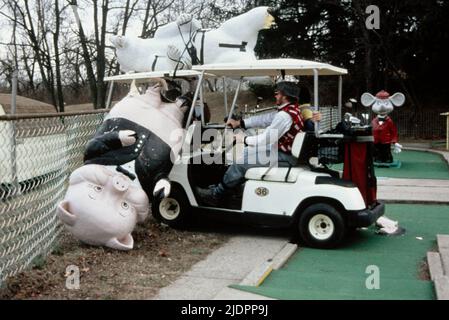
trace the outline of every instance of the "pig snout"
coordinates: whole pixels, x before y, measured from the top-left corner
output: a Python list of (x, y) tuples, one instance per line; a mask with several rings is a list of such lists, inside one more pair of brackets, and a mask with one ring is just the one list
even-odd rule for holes
[(112, 182), (114, 188), (118, 191), (123, 192), (127, 191), (130, 185), (130, 184), (129, 180), (125, 177), (121, 175), (117, 175), (113, 177)]

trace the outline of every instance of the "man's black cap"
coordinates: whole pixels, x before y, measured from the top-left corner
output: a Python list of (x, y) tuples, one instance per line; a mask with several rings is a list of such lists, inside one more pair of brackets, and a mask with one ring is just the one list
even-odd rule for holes
[(292, 82), (283, 81), (276, 84), (276, 90), (282, 92), (283, 95), (296, 99), (298, 99), (298, 97), (300, 92), (299, 88), (296, 84)]

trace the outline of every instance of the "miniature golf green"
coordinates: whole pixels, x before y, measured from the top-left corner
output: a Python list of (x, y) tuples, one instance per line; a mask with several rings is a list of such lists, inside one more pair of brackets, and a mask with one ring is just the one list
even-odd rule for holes
[[(403, 178), (418, 179), (440, 179), (449, 180), (449, 169), (447, 164), (441, 155), (431, 152), (413, 151), (405, 150), (398, 154), (393, 154), (394, 159), (401, 161), (401, 168), (384, 168), (376, 167), (375, 172), (377, 177)], [(336, 170), (342, 170), (342, 165), (335, 165), (331, 167)]]
[[(449, 205), (418, 205), (388, 204), (386, 210), (386, 216), (399, 221), (400, 225), (406, 229), (406, 234), (399, 236), (384, 236), (375, 234), (375, 229), (371, 228), (357, 231), (343, 246), (332, 250), (322, 250), (307, 248), (300, 248), (281, 269), (273, 271), (259, 287), (233, 285), (234, 288), (278, 299), (318, 299), (399, 300), (420, 300), (435, 299), (433, 284), (430, 280), (425, 262), (426, 253), (436, 248), (436, 234), (449, 234)], [(369, 266), (376, 266), (379, 271), (379, 289), (367, 289), (366, 282), (373, 273), (367, 273)]]

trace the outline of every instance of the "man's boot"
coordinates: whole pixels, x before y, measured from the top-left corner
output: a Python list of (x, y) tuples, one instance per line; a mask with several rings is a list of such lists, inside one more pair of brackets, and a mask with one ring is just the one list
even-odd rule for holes
[(201, 188), (197, 187), (196, 192), (200, 199), (201, 204), (208, 206), (216, 207), (220, 205), (225, 195), (226, 190), (224, 186), (220, 183), (217, 185), (212, 185), (207, 188)]

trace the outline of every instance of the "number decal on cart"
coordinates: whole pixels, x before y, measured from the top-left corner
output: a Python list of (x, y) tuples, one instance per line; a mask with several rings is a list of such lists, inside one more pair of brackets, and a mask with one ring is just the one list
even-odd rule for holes
[(263, 197), (268, 195), (269, 194), (269, 190), (267, 188), (263, 187), (258, 187), (255, 191), (256, 195)]

